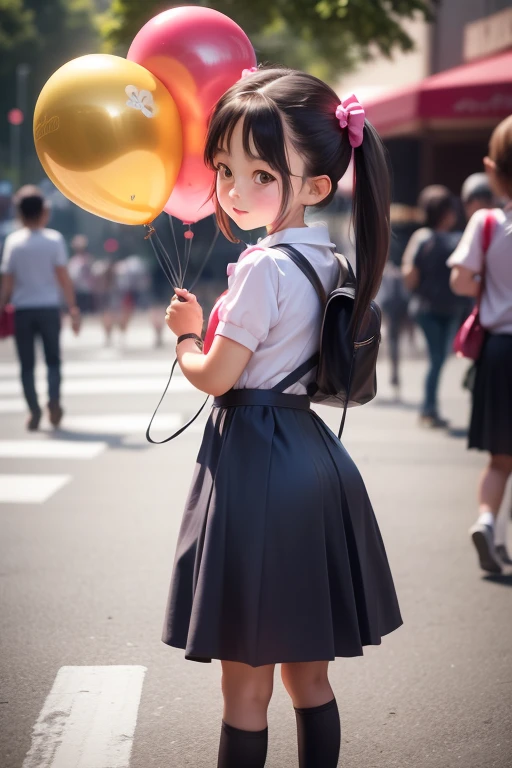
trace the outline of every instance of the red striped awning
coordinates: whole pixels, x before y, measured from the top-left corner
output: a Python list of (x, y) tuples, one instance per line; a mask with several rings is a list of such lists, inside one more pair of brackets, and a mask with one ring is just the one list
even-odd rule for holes
[(431, 76), (416, 84), (382, 94), (372, 99), (366, 100), (364, 104), (368, 118), (383, 136), (411, 133), (412, 129), (438, 122), (446, 126), (472, 122), (476, 124), (484, 122), (495, 123), (512, 113), (512, 50), (501, 54), (454, 68)]

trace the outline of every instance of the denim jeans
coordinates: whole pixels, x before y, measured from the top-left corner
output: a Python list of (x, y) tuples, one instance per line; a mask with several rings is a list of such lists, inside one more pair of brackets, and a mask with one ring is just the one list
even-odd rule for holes
[(427, 343), (430, 364), (425, 381), (425, 390), (422, 415), (429, 416), (438, 416), (437, 394), (441, 370), (449, 354), (459, 323), (456, 317), (438, 314), (433, 312), (422, 312), (417, 315), (417, 321), (424, 333)]
[(57, 307), (41, 308), (17, 309), (15, 313), (15, 339), (18, 356), (21, 366), (21, 377), (25, 398), (31, 412), (36, 413), (40, 411), (34, 378), (35, 356), (35, 339), (39, 336), (42, 340), (48, 376), (48, 393), (50, 402), (59, 402), (61, 377), (60, 364), (60, 309)]

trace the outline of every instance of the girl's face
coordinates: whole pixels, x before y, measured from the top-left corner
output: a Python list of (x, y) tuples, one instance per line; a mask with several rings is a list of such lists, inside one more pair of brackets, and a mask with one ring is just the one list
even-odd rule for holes
[[(254, 159), (246, 155), (243, 148), (242, 131), (243, 125), (241, 119), (235, 127), (231, 139), (230, 154), (225, 147), (215, 155), (214, 161), (217, 172), (216, 190), (219, 204), (228, 216), (243, 230), (251, 230), (263, 227), (271, 228), (272, 223), (277, 219), (282, 199), (282, 181), (278, 174), (262, 159)], [(304, 226), (304, 206), (313, 203), (304, 201), (309, 197), (304, 190), (310, 186), (303, 181), (304, 162), (287, 139), (286, 148), (291, 175), (290, 180), (292, 192), (285, 218), (280, 228)], [(250, 150), (256, 154), (254, 145)]]

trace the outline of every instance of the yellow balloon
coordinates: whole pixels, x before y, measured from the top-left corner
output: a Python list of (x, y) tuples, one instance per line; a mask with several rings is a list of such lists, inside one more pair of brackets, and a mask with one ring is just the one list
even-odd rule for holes
[(117, 56), (99, 54), (80, 57), (69, 62), (56, 71), (44, 86), (36, 104), (34, 116), (34, 140), (39, 159), (49, 177), (65, 196), (86, 210), (112, 221), (129, 224), (145, 224), (151, 222), (163, 209), (175, 184), (182, 162), (182, 133), (180, 117), (175, 102), (163, 84), (142, 66)]

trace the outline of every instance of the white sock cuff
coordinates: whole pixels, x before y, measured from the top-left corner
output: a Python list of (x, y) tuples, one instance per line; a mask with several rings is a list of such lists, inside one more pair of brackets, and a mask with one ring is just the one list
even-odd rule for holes
[(478, 518), (478, 523), (481, 524), (486, 525), (493, 528), (495, 520), (493, 513), (490, 511), (481, 511)]

